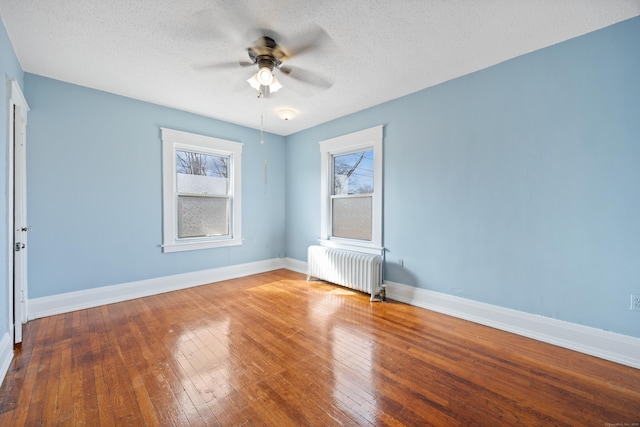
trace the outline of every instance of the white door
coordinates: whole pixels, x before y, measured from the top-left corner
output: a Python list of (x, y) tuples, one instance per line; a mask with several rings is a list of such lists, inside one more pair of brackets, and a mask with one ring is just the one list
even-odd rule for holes
[(27, 320), (27, 235), (29, 228), (26, 222), (27, 217), (26, 204), (26, 158), (25, 154), (26, 142), (26, 118), (28, 107), (18, 85), (14, 82), (12, 86), (11, 113), (12, 152), (13, 180), (13, 190), (10, 195), (10, 202), (13, 206), (13, 217), (9, 222), (12, 227), (12, 234), (13, 266), (12, 270), (13, 280), (12, 292), (13, 297), (12, 322), (14, 333), (14, 342), (19, 344), (22, 340), (22, 326)]

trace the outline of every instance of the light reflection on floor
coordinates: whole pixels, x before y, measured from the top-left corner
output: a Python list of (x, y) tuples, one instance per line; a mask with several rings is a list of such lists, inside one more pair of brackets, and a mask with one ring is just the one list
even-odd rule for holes
[[(180, 346), (175, 350), (174, 355), (182, 367), (183, 381), (191, 381), (195, 383), (206, 402), (224, 399), (233, 389), (229, 382), (230, 374), (229, 364), (230, 358), (229, 344), (230, 322), (229, 318), (210, 322), (206, 324), (187, 331), (183, 331), (180, 336)], [(183, 398), (189, 399), (189, 395), (184, 394)]]
[[(325, 338), (326, 346), (315, 351), (327, 355), (323, 360), (331, 360), (331, 379), (323, 378), (322, 385), (333, 397), (336, 407), (358, 419), (362, 419), (364, 412), (370, 421), (375, 418), (375, 399), (373, 361), (373, 337), (361, 329), (357, 333), (350, 328), (348, 316), (362, 316), (362, 303), (352, 298), (360, 293), (347, 288), (314, 281), (306, 283), (297, 280), (295, 286), (310, 286), (316, 294), (316, 298), (307, 299), (306, 315), (308, 319), (303, 323)], [(247, 324), (233, 324), (227, 317), (181, 331), (179, 335), (180, 346), (175, 355), (182, 368), (181, 372), (184, 381), (192, 381), (205, 401), (217, 407), (217, 411), (223, 411), (234, 406), (230, 400), (238, 391), (246, 394), (246, 390), (235, 390), (234, 386), (246, 389), (247, 384), (239, 383), (232, 377), (247, 366), (233, 366), (233, 346), (230, 342), (230, 334), (234, 334), (234, 340), (251, 339), (252, 334), (257, 333), (254, 326)], [(257, 297), (291, 292), (284, 280), (244, 289)], [(267, 376), (269, 371), (263, 370), (271, 361), (262, 359), (264, 355), (259, 350), (251, 357), (255, 365), (247, 375), (255, 375), (254, 381), (261, 381), (260, 370)], [(180, 397), (186, 402), (193, 399), (188, 390), (184, 390)], [(290, 365), (281, 367), (285, 369), (293, 369)], [(283, 340), (295, 339), (292, 335)]]

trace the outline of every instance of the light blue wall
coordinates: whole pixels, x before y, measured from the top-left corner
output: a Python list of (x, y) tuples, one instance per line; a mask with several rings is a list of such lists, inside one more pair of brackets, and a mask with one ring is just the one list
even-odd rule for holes
[(10, 96), (7, 85), (8, 79), (15, 79), (23, 89), (23, 73), (5, 29), (4, 25), (0, 19), (0, 75), (3, 79), (0, 83), (0, 139), (2, 143), (0, 149), (0, 181), (3, 189), (0, 204), (0, 253), (0, 339), (9, 329), (9, 287), (7, 273), (8, 257), (13, 255), (7, 251), (9, 239), (7, 227), (8, 216), (7, 209), (7, 193), (8, 189), (7, 170), (7, 157), (9, 140), (8, 117), (8, 103)]
[[(265, 146), (260, 144), (258, 131), (204, 117), (58, 81), (27, 73), (25, 77), (26, 97), (31, 109), (28, 125), (27, 165), (28, 171), (28, 218), (33, 230), (29, 237), (29, 296), (33, 298), (158, 277), (274, 258), (285, 252), (284, 235), (284, 195), (285, 145), (284, 137), (267, 134)], [(163, 254), (159, 245), (162, 240), (161, 127), (203, 134), (243, 143), (242, 170), (244, 245), (236, 247)], [(270, 164), (267, 195), (264, 184), (264, 160)]]
[[(316, 243), (319, 235), (320, 158), (318, 141), (381, 124), (385, 125), (384, 152), (384, 245), (386, 249), (385, 278), (392, 281), (633, 336), (640, 337), (640, 313), (629, 311), (629, 293), (640, 291), (640, 17), (603, 29), (440, 85), (287, 137), (286, 228), (287, 256), (304, 261), (308, 245)], [(403, 258), (404, 269), (397, 264)]]

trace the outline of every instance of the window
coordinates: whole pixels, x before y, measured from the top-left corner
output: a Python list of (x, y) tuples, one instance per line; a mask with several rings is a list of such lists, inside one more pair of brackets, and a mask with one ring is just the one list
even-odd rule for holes
[(322, 157), (321, 211), (321, 245), (377, 253), (382, 250), (382, 126), (372, 128), (320, 142), (320, 149)]
[(331, 197), (332, 223), (332, 236), (368, 241), (372, 241), (372, 201), (374, 189), (373, 149), (342, 155), (333, 155), (331, 159), (333, 165), (332, 169), (333, 189)]
[(242, 144), (235, 142), (162, 128), (163, 150), (163, 252), (171, 252), (238, 245), (242, 244), (241, 233), (241, 160)]

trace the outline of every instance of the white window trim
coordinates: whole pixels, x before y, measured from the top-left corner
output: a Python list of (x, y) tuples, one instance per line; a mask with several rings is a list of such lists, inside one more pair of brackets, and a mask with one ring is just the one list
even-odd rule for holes
[[(383, 159), (382, 143), (383, 139), (383, 125), (378, 126), (319, 142), (321, 154), (321, 233), (319, 241), (322, 246), (338, 248), (378, 254), (382, 254), (384, 249), (382, 245), (382, 223), (383, 175), (382, 171)], [(331, 219), (332, 156), (374, 149), (374, 192), (372, 196), (372, 241), (366, 241), (332, 237), (331, 232)]]
[[(164, 253), (203, 249), (242, 245), (241, 220), (241, 163), (242, 143), (224, 140), (212, 137), (194, 134), (165, 128), (161, 128), (162, 135), (163, 199), (163, 241), (162, 248)], [(231, 206), (230, 225), (230, 237), (219, 238), (177, 239), (176, 164), (175, 155), (176, 149), (184, 149), (198, 151), (204, 151), (231, 156), (230, 193)]]

